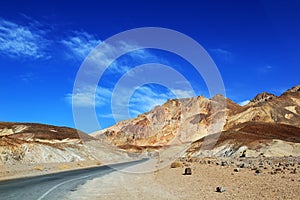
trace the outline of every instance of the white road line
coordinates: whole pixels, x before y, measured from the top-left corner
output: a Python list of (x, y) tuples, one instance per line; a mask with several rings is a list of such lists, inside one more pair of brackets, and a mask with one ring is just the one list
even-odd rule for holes
[(85, 176), (69, 180), (62, 182), (56, 185), (51, 188), (36, 200), (41, 200), (47, 196), (47, 195), (58, 187), (66, 183), (81, 179), (87, 178), (93, 175), (87, 175), (89, 176)]

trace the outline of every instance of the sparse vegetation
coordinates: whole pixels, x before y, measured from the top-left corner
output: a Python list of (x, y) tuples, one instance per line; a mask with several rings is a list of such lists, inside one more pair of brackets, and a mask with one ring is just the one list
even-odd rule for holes
[(35, 166), (34, 169), (37, 170), (42, 171), (43, 169), (43, 167), (41, 166)]
[(96, 165), (100, 166), (98, 165), (101, 165), (101, 163), (102, 162), (98, 161), (97, 160)]
[(63, 165), (59, 165), (58, 168), (60, 170), (69, 169), (70, 167), (70, 166), (66, 164), (61, 164)]
[(176, 161), (170, 164), (172, 165), (169, 167), (174, 168), (178, 168), (183, 166), (181, 162), (178, 162)]

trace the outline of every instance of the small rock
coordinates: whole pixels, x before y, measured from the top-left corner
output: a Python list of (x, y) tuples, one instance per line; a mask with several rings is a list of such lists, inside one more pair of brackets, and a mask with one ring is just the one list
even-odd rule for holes
[(294, 168), (291, 172), (292, 174), (296, 174), (298, 172), (296, 168)]
[(234, 171), (235, 172), (239, 172), (241, 170), (239, 168), (235, 168)]
[(246, 164), (242, 163), (237, 166), (240, 168), (244, 168), (246, 166), (244, 165)]
[(221, 166), (226, 166), (227, 164), (227, 162), (223, 161), (221, 162)]
[(261, 170), (257, 169), (258, 170), (255, 170), (256, 175), (257, 174), (261, 173)]
[(257, 167), (256, 168), (255, 166), (250, 169), (252, 170), (258, 170)]
[(185, 167), (185, 171), (184, 175), (191, 175), (192, 174), (191, 169), (190, 167), (186, 168)]
[(270, 174), (273, 175), (277, 173), (275, 171), (271, 171)]
[(246, 150), (244, 150), (240, 156), (240, 158), (242, 158), (246, 157)]
[(226, 191), (226, 188), (221, 186), (220, 186), (216, 188), (216, 192), (222, 193)]

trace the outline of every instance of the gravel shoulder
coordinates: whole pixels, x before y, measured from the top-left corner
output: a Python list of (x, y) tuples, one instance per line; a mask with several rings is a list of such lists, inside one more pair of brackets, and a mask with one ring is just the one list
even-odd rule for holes
[(51, 163), (44, 163), (32, 164), (28, 163), (26, 164), (4, 165), (0, 165), (0, 181), (3, 180), (7, 180), (20, 178), (36, 176), (49, 174), (54, 173), (86, 168), (103, 165), (98, 161), (77, 161), (79, 162)]

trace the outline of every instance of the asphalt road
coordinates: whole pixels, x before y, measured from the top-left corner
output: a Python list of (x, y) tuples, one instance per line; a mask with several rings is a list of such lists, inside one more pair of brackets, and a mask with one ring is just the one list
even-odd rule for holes
[(105, 175), (114, 171), (118, 169), (122, 169), (148, 160), (149, 159), (141, 159), (141, 160), (123, 163), (105, 166), (102, 166), (85, 169), (76, 170), (58, 173), (40, 176), (34, 177), (3, 181), (0, 182), (0, 200), (60, 200), (69, 192), (76, 189), (76, 187), (84, 183), (88, 180)]

